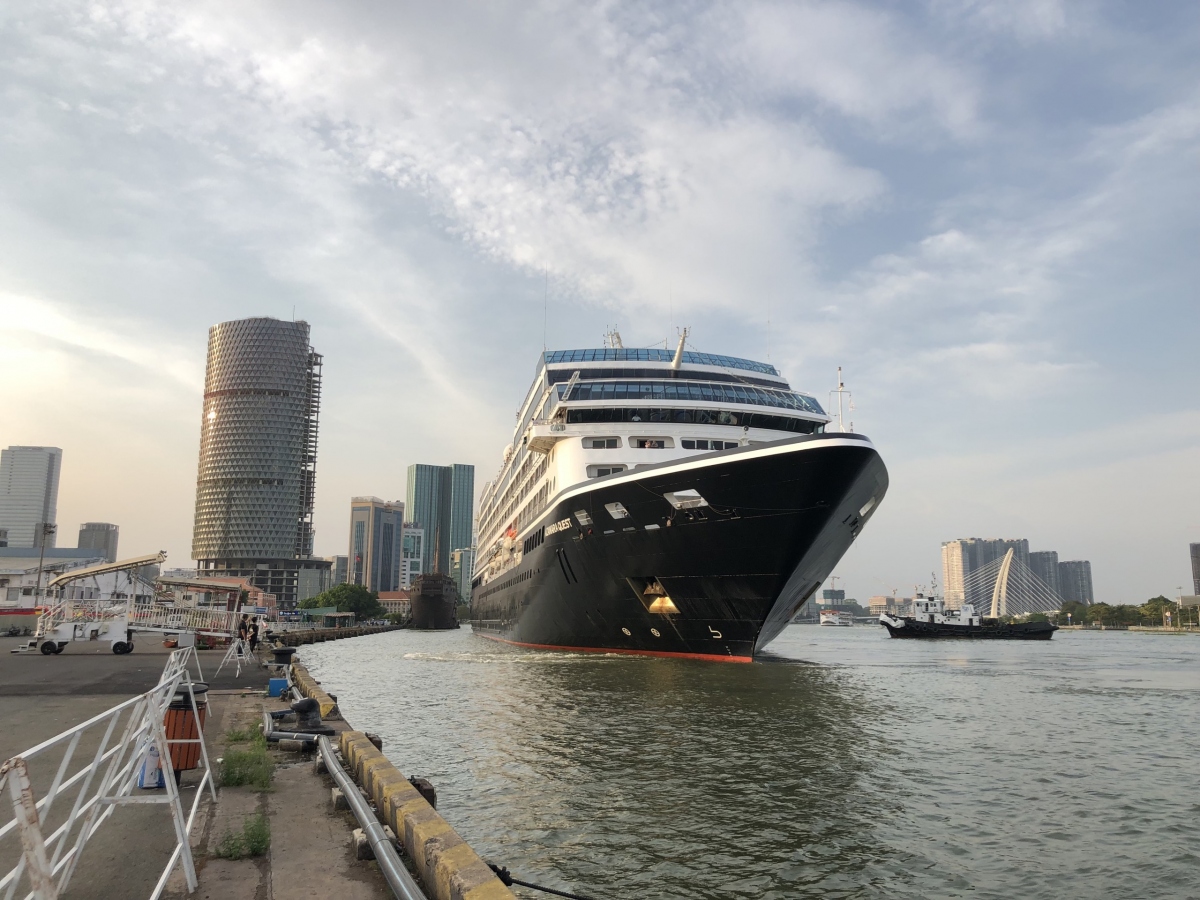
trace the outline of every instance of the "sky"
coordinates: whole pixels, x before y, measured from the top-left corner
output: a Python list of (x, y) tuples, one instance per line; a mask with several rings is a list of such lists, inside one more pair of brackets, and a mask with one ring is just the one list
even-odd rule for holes
[(851, 597), (910, 592), (940, 570), (940, 542), (960, 537), (1028, 537), (1031, 547), (1092, 561), (1097, 600), (1117, 603), (1191, 590), (1187, 543), (1200, 540), (1200, 297), (1200, 5), (1190, 2), (915, 0), (911, 3), (799, 2), (382, 2), (10, 2), (0, 5), (0, 444), (47, 444), (64, 448), (58, 517), (65, 546), (79, 521), (118, 522), (123, 555), (167, 549), (169, 566), (189, 564), (207, 327), (254, 314), (307, 320), (325, 363), (315, 522), (319, 555), (345, 552), (351, 495), (401, 499), (409, 463), (474, 463), (478, 487), (495, 473), (542, 348), (595, 347), (614, 325), (630, 347), (662, 344), (687, 325), (693, 349), (771, 360), (794, 385), (826, 402), (840, 365), (854, 401), (853, 428), (873, 439), (890, 470), (890, 494), (836, 571)]

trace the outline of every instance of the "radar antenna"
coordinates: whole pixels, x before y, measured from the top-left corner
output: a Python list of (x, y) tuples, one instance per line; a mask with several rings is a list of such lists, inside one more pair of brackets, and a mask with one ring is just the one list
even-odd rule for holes
[(613, 349), (623, 349), (623, 344), (622, 339), (615, 325), (609, 331), (605, 333), (603, 341), (603, 347)]

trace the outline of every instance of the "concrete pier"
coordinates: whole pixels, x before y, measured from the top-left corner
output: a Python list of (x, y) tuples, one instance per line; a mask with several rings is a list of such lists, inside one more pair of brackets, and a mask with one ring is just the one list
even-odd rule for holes
[[(311, 751), (283, 748), (282, 742), (268, 745), (275, 769), (271, 789), (220, 786), (217, 803), (204, 799), (190, 840), (200, 884), (191, 896), (178, 869), (168, 883), (167, 897), (259, 900), (337, 897), (341, 900), (373, 900), (392, 896), (375, 861), (359, 859), (352, 836), (359, 824), (352, 813), (331, 803), (332, 777), (316, 772)], [(114, 656), (107, 645), (72, 644), (60, 655), (8, 654), (22, 639), (0, 640), (0, 710), (7, 727), (0, 730), (0, 760), (4, 760), (156, 685), (170, 650), (143, 635), (130, 655)], [(513, 894), (363, 731), (355, 731), (341, 716), (336, 703), (297, 659), (292, 660), (293, 681), (304, 695), (319, 702), (323, 721), (339, 735), (331, 740), (343, 756), (345, 768), (376, 808), (380, 822), (393, 831), (410, 868), (431, 900), (514, 900)], [(141, 806), (115, 814), (86, 846), (78, 871), (64, 898), (147, 897), (172, 850), (174, 838), (162, 808)], [(260, 730), (264, 709), (283, 709), (289, 700), (264, 697), (268, 672), (252, 663), (215, 672), (225, 653), (223, 649), (198, 652), (210, 692), (205, 738), (213, 765), (231, 751), (246, 748), (247, 735)], [(272, 839), (266, 857), (230, 860), (219, 856), (222, 841), (255, 814), (267, 818)], [(340, 639), (392, 629), (337, 629), (323, 640)], [(181, 788), (186, 798), (193, 798), (198, 773), (185, 771)], [(315, 640), (323, 637), (310, 631), (291, 636)], [(272, 648), (262, 647), (261, 656), (269, 660)]]

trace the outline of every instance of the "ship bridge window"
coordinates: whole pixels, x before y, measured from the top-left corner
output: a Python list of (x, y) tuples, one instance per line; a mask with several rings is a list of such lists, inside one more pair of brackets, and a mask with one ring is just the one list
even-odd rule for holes
[(591, 465), (587, 467), (587, 474), (589, 478), (596, 478), (619, 473), (625, 471), (626, 466), (620, 465)]
[(583, 446), (588, 449), (615, 449), (621, 447), (621, 442), (619, 437), (595, 437), (591, 438), (583, 438)]
[(634, 448), (645, 449), (665, 449), (674, 447), (674, 442), (672, 438), (668, 437), (632, 437), (631, 444)]
[(682, 439), (682, 449), (717, 450), (737, 448), (738, 442), (728, 441), (698, 439), (694, 440)]
[(790, 390), (768, 388), (742, 384), (729, 384), (683, 381), (585, 381), (577, 383), (563, 396), (564, 400), (576, 401), (635, 400), (669, 400), (744, 404), (800, 410), (820, 415), (823, 411), (815, 399)]

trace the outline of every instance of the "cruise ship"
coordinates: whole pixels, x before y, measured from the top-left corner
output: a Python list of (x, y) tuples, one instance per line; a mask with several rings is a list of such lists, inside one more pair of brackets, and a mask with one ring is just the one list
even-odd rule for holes
[(792, 389), (772, 364), (688, 350), (685, 330), (675, 348), (625, 348), (614, 331), (601, 348), (544, 352), (519, 412), (512, 442), (504, 448), (500, 472), (483, 490), (478, 519), (478, 553), (473, 577), (471, 623), (476, 634), (528, 647), (750, 662), (779, 633), (828, 576), (880, 503), (888, 486), (887, 470), (869, 439), (859, 434), (830, 428), (831, 418), (812, 395)]

